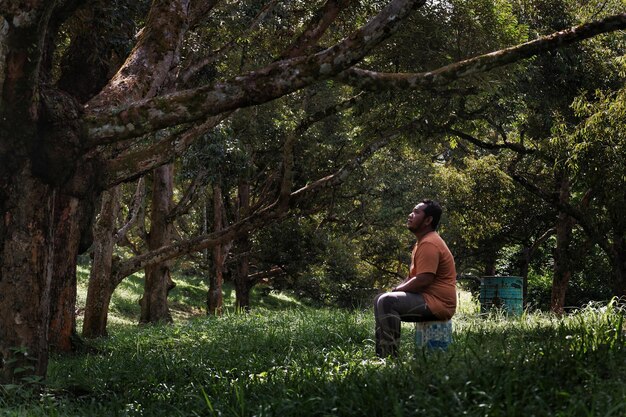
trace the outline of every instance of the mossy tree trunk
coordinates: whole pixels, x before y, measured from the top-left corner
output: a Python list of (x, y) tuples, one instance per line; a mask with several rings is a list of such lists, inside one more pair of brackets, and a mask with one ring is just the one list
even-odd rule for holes
[[(148, 237), (148, 250), (155, 250), (170, 244), (173, 236), (173, 225), (169, 217), (173, 204), (173, 187), (174, 183), (173, 164), (167, 164), (154, 170), (153, 181), (151, 222), (150, 231)], [(140, 318), (140, 323), (147, 323), (172, 322), (172, 317), (168, 306), (167, 295), (176, 285), (171, 278), (170, 267), (170, 261), (164, 261), (154, 265), (150, 265), (145, 268), (144, 292), (140, 302), (141, 309)]]
[(119, 208), (120, 186), (116, 186), (102, 194), (100, 211), (94, 226), (94, 237), (93, 258), (89, 281), (82, 332), (83, 336), (91, 338), (107, 336), (106, 324), (107, 325), (109, 305), (115, 286), (112, 279), (112, 264), (115, 239), (116, 220)]

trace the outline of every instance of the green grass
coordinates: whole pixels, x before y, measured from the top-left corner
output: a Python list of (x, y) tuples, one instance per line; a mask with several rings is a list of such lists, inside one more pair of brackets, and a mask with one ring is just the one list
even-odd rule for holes
[(277, 300), (292, 307), (280, 310), (261, 306), (246, 316), (229, 313), (220, 318), (197, 316), (189, 320), (177, 319), (175, 326), (137, 326), (120, 323), (113, 328), (110, 338), (93, 342), (91, 353), (51, 359), (46, 391), (26, 400), (16, 388), (0, 397), (0, 415), (47, 416), (411, 416), (626, 416), (625, 359), (624, 310), (615, 304), (600, 308), (591, 306), (564, 318), (543, 314), (530, 314), (517, 318), (507, 318), (499, 313), (480, 317), (472, 300), (465, 299), (454, 321), (454, 342), (446, 353), (415, 351), (410, 323), (404, 325), (400, 359), (393, 361), (379, 361), (374, 356), (373, 317), (369, 310), (316, 309), (304, 306), (284, 295)]

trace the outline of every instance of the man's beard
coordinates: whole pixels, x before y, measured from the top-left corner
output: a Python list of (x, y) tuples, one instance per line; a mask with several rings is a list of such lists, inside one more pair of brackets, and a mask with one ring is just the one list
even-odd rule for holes
[(413, 233), (417, 232), (423, 223), (423, 219), (419, 224), (412, 226), (407, 226), (407, 228), (409, 231)]

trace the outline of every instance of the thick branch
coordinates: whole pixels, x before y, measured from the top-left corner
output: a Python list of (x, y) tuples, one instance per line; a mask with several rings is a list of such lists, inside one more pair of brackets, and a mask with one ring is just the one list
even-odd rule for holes
[(544, 52), (562, 47), (602, 34), (626, 28), (626, 12), (600, 20), (583, 24), (569, 29), (551, 34), (526, 43), (451, 64), (432, 71), (420, 73), (385, 73), (353, 68), (340, 74), (338, 79), (349, 84), (360, 88), (373, 90), (396, 89), (423, 89), (446, 85), (463, 77), (481, 73), (525, 59)]
[(231, 114), (230, 113), (210, 118), (202, 124), (191, 128), (184, 132), (177, 131), (169, 133), (166, 137), (147, 147), (125, 153), (107, 162), (104, 172), (106, 173), (101, 180), (105, 189), (122, 182), (129, 181), (142, 175), (160, 166), (172, 161), (178, 156), (182, 155), (195, 140), (213, 128), (226, 117)]
[(141, 33), (139, 41), (123, 65), (100, 93), (87, 104), (87, 109), (107, 108), (112, 105), (124, 105), (136, 100), (154, 97), (166, 82), (170, 74), (170, 69), (178, 62), (183, 36), (187, 29), (188, 0), (171, 1), (167, 0), (155, 0), (148, 15), (146, 24)]
[(217, 83), (213, 85), (173, 93), (152, 99), (140, 101), (126, 107), (88, 114), (83, 121), (88, 146), (94, 146), (138, 136), (167, 127), (194, 121), (208, 116), (215, 115), (239, 108), (264, 103), (300, 89), (320, 80), (327, 79), (350, 67), (360, 60), (377, 45), (392, 34), (412, 9), (422, 5), (425, 0), (394, 0), (369, 22), (350, 36), (332, 47), (314, 55), (279, 61), (271, 64), (257, 71), (251, 72), (228, 81)]

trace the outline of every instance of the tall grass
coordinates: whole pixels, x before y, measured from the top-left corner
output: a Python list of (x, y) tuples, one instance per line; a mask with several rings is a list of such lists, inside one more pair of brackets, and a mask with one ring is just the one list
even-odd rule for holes
[(604, 307), (590, 306), (564, 318), (543, 314), (528, 314), (516, 319), (496, 314), (485, 316), (462, 311), (454, 320), (454, 342), (446, 352), (415, 351), (410, 324), (404, 326), (400, 359), (391, 361), (376, 360), (374, 353), (372, 312), (300, 307), (279, 311), (261, 308), (248, 315), (228, 314), (221, 318), (199, 317), (170, 326), (118, 326), (108, 339), (95, 342), (92, 352), (71, 357), (56, 357), (51, 361), (46, 391), (27, 401), (9, 396), (7, 391), (0, 397), (1, 415), (56, 416), (397, 416), (427, 415), (478, 416), (625, 416), (626, 412), (624, 310), (614, 303)]

